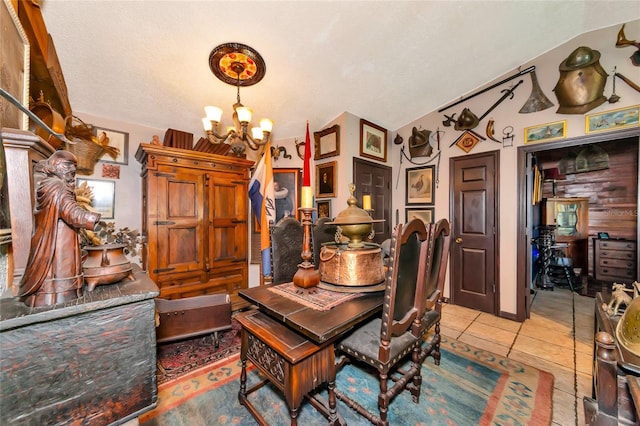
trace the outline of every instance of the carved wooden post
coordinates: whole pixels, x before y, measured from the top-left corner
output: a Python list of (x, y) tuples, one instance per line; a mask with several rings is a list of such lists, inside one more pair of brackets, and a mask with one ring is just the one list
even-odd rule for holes
[(617, 364), (615, 348), (615, 343), (611, 335), (605, 331), (600, 331), (595, 335), (596, 349), (596, 375), (597, 379), (596, 396), (599, 412), (617, 418), (618, 409), (617, 405), (618, 401), (617, 394), (618, 394), (617, 385)]

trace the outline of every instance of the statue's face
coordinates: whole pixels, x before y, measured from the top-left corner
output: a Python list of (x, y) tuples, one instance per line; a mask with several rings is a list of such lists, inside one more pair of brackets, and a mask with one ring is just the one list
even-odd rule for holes
[(68, 161), (64, 161), (57, 164), (55, 174), (67, 183), (67, 185), (75, 187), (75, 183), (76, 167), (75, 163)]

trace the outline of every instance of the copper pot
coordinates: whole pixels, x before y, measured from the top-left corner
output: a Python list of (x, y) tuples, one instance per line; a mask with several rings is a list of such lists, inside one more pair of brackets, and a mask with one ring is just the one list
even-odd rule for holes
[(126, 278), (133, 280), (132, 267), (130, 262), (127, 258), (124, 253), (125, 244), (108, 244), (97, 246), (89, 246), (84, 248), (87, 252), (87, 256), (83, 264), (84, 280), (88, 287), (88, 291), (92, 291), (97, 285), (111, 284), (119, 282)]
[[(52, 130), (57, 133), (61, 134), (65, 134), (66, 123), (62, 115), (54, 110), (49, 103), (45, 102), (42, 94), (38, 101), (33, 103), (30, 108), (30, 111), (34, 113), (39, 118)], [(62, 146), (62, 141), (51, 135), (39, 125), (32, 123), (30, 126), (30, 130), (46, 141), (56, 149), (60, 149)]]
[(363, 243), (364, 247), (353, 249), (344, 244), (327, 244), (323, 245), (320, 253), (320, 262), (319, 269), (321, 281), (332, 284), (343, 286), (364, 287), (369, 286), (383, 282), (385, 278), (385, 273), (382, 258), (382, 252), (379, 245), (371, 243)]

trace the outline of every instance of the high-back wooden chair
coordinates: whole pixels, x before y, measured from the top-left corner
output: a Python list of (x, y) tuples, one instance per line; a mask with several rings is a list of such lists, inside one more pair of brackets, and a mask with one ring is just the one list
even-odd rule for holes
[(301, 223), (294, 217), (289, 216), (283, 218), (270, 228), (271, 262), (271, 271), (272, 283), (277, 284), (291, 282), (302, 260), (301, 256), (303, 243), (303, 228)]
[[(374, 413), (367, 411), (363, 406), (337, 389), (336, 396), (374, 424), (388, 425), (387, 414), (390, 401), (405, 389), (410, 390), (414, 403), (419, 401), (421, 382), (421, 365), (427, 355), (421, 348), (424, 329), (422, 323), (426, 303), (425, 286), (425, 279), (427, 268), (427, 255), (426, 244), (429, 234), (422, 220), (415, 219), (405, 225), (397, 225), (392, 235), (389, 265), (386, 276), (385, 289), (382, 316), (374, 319), (355, 330), (336, 345), (337, 352), (340, 356), (337, 366), (338, 370), (348, 362), (375, 368), (378, 374), (380, 390), (378, 401), (379, 417)], [(411, 366), (402, 370), (396, 366), (411, 353)], [(388, 388), (389, 380), (392, 380), (392, 385)]]
[(421, 357), (432, 356), (436, 365), (439, 365), (441, 356), (440, 351), (440, 325), (442, 302), (446, 272), (449, 257), (450, 241), (450, 225), (448, 219), (440, 219), (434, 224), (427, 225), (427, 231), (430, 237), (424, 243), (427, 257), (424, 283), (425, 287), (425, 313), (422, 322), (424, 334), (428, 334), (433, 327), (433, 335), (427, 339)]

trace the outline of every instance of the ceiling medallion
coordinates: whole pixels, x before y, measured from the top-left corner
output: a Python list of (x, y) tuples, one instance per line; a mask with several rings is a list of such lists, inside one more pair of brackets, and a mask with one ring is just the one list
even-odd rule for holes
[(211, 52), (209, 58), (209, 66), (214, 75), (220, 80), (228, 84), (235, 86), (250, 86), (256, 84), (264, 77), (266, 70), (266, 66), (264, 61), (260, 54), (254, 49), (249, 46), (239, 43), (225, 43), (214, 48)]

